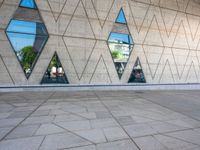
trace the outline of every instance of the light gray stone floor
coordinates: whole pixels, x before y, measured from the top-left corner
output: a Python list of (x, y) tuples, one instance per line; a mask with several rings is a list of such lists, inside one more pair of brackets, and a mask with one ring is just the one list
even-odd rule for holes
[(67, 92), (32, 92), (0, 93), (0, 150), (200, 150), (200, 91), (89, 91), (85, 91), (77, 92), (73, 91)]

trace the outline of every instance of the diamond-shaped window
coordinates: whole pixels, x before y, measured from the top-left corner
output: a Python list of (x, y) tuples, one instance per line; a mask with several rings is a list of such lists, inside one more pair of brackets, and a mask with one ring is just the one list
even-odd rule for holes
[(69, 83), (64, 71), (64, 70), (60, 61), (57, 54), (55, 53), (51, 60), (49, 65), (47, 69), (41, 82), (41, 84), (67, 84)]
[(143, 71), (140, 60), (139, 59), (138, 57), (135, 63), (130, 77), (128, 83), (146, 83), (146, 81)]
[(130, 34), (127, 24), (126, 19), (124, 15), (123, 9), (120, 9), (120, 11), (117, 18), (114, 26), (111, 33), (110, 34), (108, 39), (108, 43), (111, 53), (112, 58), (114, 62), (116, 70), (120, 79), (121, 79), (122, 76), (125, 69), (126, 65), (128, 61), (133, 48), (134, 43), (131, 35)]
[(28, 21), (14, 20), (13, 18), (9, 24), (7, 28), (6, 33), (11, 44), (14, 50), (19, 61), (20, 62), (25, 73), (27, 78), (29, 77), (31, 73), (35, 63), (41, 52), (41, 51), (45, 44), (48, 38), (48, 34), (46, 29), (43, 23), (40, 23)]
[(36, 9), (37, 8), (34, 0), (22, 0), (20, 4), (21, 7), (29, 8)]

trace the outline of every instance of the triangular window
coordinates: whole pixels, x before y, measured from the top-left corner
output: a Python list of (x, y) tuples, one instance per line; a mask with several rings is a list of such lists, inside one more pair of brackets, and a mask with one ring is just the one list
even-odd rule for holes
[(34, 0), (21, 0), (20, 5), (22, 7), (30, 8), (35, 9), (37, 8)]
[(123, 9), (121, 8), (117, 18), (116, 17), (116, 21), (114, 22), (119, 23), (126, 24), (127, 23), (124, 13)]
[(64, 70), (60, 61), (58, 57), (57, 53), (55, 53), (51, 60), (47, 69), (41, 82), (41, 84), (69, 84), (68, 80), (65, 74)]
[(128, 83), (146, 83), (146, 81), (143, 71), (139, 58), (138, 57), (135, 63), (130, 77)]

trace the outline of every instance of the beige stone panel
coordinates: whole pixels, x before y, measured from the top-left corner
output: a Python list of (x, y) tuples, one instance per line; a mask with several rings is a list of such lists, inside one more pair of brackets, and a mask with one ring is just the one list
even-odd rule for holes
[(100, 57), (100, 60), (98, 62), (93, 75), (92, 74), (92, 78), (90, 80), (90, 84), (108, 84), (112, 83), (112, 82), (109, 76), (107, 68), (104, 61), (102, 57)]
[(171, 34), (172, 27), (174, 23), (177, 13), (177, 11), (167, 9), (161, 8), (161, 13), (166, 29), (167, 33), (169, 34), (167, 35)]
[(159, 6), (159, 4), (160, 0), (151, 0), (151, 4), (154, 5)]
[(59, 18), (60, 13), (62, 13), (63, 8), (64, 8), (67, 1), (68, 0), (48, 0), (49, 2), (49, 6), (50, 4), (51, 9), (56, 20), (57, 20), (58, 16)]
[(97, 15), (100, 21), (101, 25), (102, 26), (103, 26), (106, 19), (107, 18), (111, 8), (112, 8), (113, 4), (115, 0), (91, 0), (97, 13)]
[[(151, 45), (163, 46), (163, 43), (159, 28), (157, 22), (157, 21), (154, 17), (152, 21), (152, 22), (149, 28), (146, 36), (144, 42), (144, 44)], [(153, 34), (153, 38), (152, 36)]]
[(176, 35), (175, 40), (172, 47), (176, 48), (180, 48), (189, 49), (188, 41), (187, 38), (185, 30), (185, 28), (182, 23), (181, 23), (178, 30)]
[(119, 81), (117, 73), (115, 69), (115, 67), (108, 47), (106, 41), (97, 41), (95, 48), (89, 60), (82, 77), (81, 79), (81, 83), (89, 83), (90, 80), (93, 73), (94, 73), (96, 65), (101, 56), (102, 57), (103, 57), (105, 63), (107, 67), (107, 69), (109, 73), (111, 80), (114, 83), (119, 83)]
[(14, 57), (2, 57), (3, 60), (6, 65), (6, 67), (7, 67), (10, 74), (15, 84), (16, 85), (20, 85), (27, 84), (27, 80), (25, 76), (24, 72), (19, 62), (16, 57), (16, 56)]
[(191, 14), (198, 15), (199, 17), (200, 11), (200, 2), (197, 0), (190, 0), (187, 7), (186, 12)]
[(4, 0), (3, 4), (15, 5), (19, 5), (20, 1), (21, 0)]
[(75, 12), (68, 26), (65, 34), (66, 36), (79, 37), (94, 38), (94, 34), (88, 18), (85, 10), (84, 7), (81, 2), (80, 2), (77, 7)]
[(189, 56), (190, 51), (187, 49), (178, 49), (172, 48), (172, 54), (174, 54), (170, 57), (174, 57), (175, 63), (175, 67), (176, 65), (179, 77), (180, 78), (182, 77), (185, 66)]
[(134, 1), (139, 2), (149, 4), (151, 3), (151, 0), (136, 0)]
[(0, 55), (0, 85), (12, 85), (13, 83), (12, 79), (11, 79), (7, 70), (3, 61), (2, 62), (2, 58)]
[(160, 6), (164, 8), (170, 8), (168, 9), (178, 10), (178, 5), (177, 0), (160, 0)]
[(192, 37), (188, 39), (189, 43), (190, 49), (195, 49), (195, 50), (197, 49), (200, 38), (200, 17), (189, 15), (187, 13), (187, 17), (191, 33), (189, 37)]
[(149, 9), (150, 5), (141, 3), (133, 2), (135, 1), (130, 1), (130, 7), (132, 14), (133, 20), (134, 18), (134, 22), (136, 25), (137, 31), (139, 32), (140, 30), (146, 15), (147, 15), (147, 13)]
[(12, 16), (14, 13), (17, 7), (16, 5), (7, 5), (3, 4), (0, 8), (0, 28), (2, 29), (6, 29), (7, 26), (9, 22), (12, 18)]
[(143, 45), (143, 48), (146, 59), (150, 70), (150, 72), (152, 76), (153, 79), (157, 71), (158, 67), (160, 63), (161, 58), (164, 51), (164, 48), (163, 47), (151, 46)]
[(63, 9), (62, 13), (64, 14), (73, 15), (76, 10), (78, 5), (80, 5), (78, 4), (82, 2), (79, 0), (67, 0), (65, 7)]
[(95, 40), (86, 39), (80, 38), (76, 38), (64, 37), (64, 40), (65, 42), (70, 55), (73, 63), (78, 74), (79, 78), (81, 78), (83, 72), (91, 54), (94, 49), (96, 42)]
[(165, 83), (169, 84), (170, 83), (174, 83), (174, 77), (173, 77), (169, 62), (167, 60), (166, 62), (163, 69), (162, 73), (160, 77), (159, 83)]
[(188, 70), (187, 77), (185, 83), (199, 83), (197, 73), (197, 71), (195, 67), (193, 62), (192, 62)]
[(187, 7), (190, 0), (177, 0), (179, 10), (185, 12)]

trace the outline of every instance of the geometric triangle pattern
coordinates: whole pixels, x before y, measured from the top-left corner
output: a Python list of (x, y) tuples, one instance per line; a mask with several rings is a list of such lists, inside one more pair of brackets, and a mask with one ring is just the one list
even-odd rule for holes
[(139, 61), (139, 57), (138, 57), (135, 63), (130, 77), (128, 83), (146, 83), (146, 81), (143, 71), (140, 60)]
[(41, 82), (41, 84), (69, 84), (68, 80), (65, 74), (64, 70), (60, 61), (56, 52), (55, 53), (52, 58), (45, 73)]

